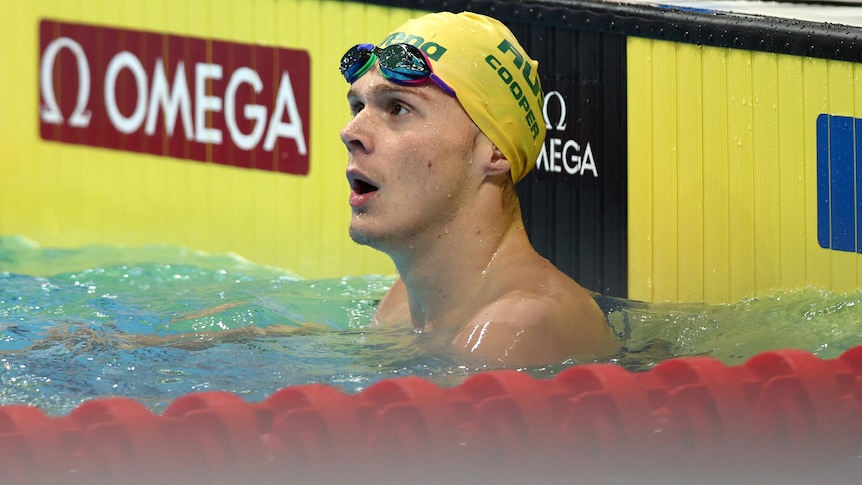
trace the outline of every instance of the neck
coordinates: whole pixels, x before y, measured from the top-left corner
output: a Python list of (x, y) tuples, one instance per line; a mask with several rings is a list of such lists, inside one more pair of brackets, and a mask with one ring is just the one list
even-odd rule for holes
[(435, 228), (413, 241), (403, 250), (389, 252), (407, 291), (411, 322), (414, 329), (423, 331), (460, 324), (469, 315), (458, 315), (465, 309), (475, 309), (475, 302), (492, 281), (496, 267), (494, 263), (501, 254), (526, 248), (531, 248), (521, 219), (520, 209), (515, 198), (514, 206), (495, 211), (476, 210), (476, 217), (461, 217), (451, 220), (444, 226)]

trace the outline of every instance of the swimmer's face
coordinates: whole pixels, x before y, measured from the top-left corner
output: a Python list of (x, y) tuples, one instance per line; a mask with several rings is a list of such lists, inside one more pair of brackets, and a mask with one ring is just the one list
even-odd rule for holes
[(347, 177), (351, 187), (350, 202), (353, 214), (350, 226), (351, 237), (357, 242), (384, 250), (421, 244), (425, 238), (437, 238), (447, 232), (446, 224), (468, 199), (471, 185), (475, 188), (477, 171), (472, 163), (477, 139), (482, 135), (455, 98), (445, 93), (433, 83), (409, 87), (397, 85), (384, 79), (376, 66), (352, 84), (347, 96), (353, 118), (339, 133), (348, 151)]

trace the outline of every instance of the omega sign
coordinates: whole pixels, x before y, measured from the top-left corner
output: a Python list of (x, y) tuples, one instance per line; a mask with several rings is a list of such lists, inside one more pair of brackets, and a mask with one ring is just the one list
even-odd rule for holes
[[(563, 173), (580, 176), (591, 175), (598, 178), (596, 164), (589, 141), (583, 147), (573, 139), (561, 139), (560, 135), (552, 136), (552, 132), (564, 133), (567, 127), (567, 107), (566, 100), (559, 91), (551, 91), (545, 94), (543, 113), (548, 134), (537, 161), (536, 167), (540, 170), (553, 173)], [(559, 106), (559, 117), (554, 124), (549, 116), (549, 106), (553, 102)]]
[(265, 170), (296, 174), (308, 174), (310, 61), (306, 51), (261, 46), (154, 33), (98, 27), (44, 20), (40, 24), (40, 131), (42, 139)]

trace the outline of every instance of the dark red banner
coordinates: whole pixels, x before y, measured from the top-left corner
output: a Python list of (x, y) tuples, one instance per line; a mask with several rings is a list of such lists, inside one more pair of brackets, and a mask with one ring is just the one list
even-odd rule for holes
[(310, 83), (310, 59), (306, 51), (44, 20), (40, 24), (40, 132), (43, 139), (256, 169), (306, 175), (309, 169)]

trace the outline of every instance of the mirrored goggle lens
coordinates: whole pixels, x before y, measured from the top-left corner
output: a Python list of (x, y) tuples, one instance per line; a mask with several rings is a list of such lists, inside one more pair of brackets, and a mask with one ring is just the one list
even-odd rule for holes
[(384, 76), (393, 81), (409, 84), (425, 83), (432, 73), (429, 61), (425, 55), (419, 49), (412, 45), (406, 44), (394, 44), (378, 51), (379, 65)]
[(413, 45), (407, 44), (394, 44), (382, 49), (378, 48), (372, 44), (358, 44), (347, 51), (341, 59), (340, 70), (350, 85), (367, 72), (377, 60), (380, 67), (380, 71), (384, 78), (401, 85), (418, 85), (430, 80), (435, 83), (451, 96), (457, 96), (452, 88), (433, 73), (430, 62), (425, 54)]
[(358, 44), (347, 51), (342, 58), (339, 69), (347, 81), (351, 84), (368, 71), (373, 64), (377, 57), (375, 53), (377, 50), (373, 44)]
[(352, 83), (368, 71), (376, 59), (379, 63), (382, 74), (388, 79), (397, 83), (406, 84), (417, 84), (425, 82), (432, 73), (429, 61), (421, 51), (414, 46), (406, 44), (393, 44), (381, 50), (372, 44), (358, 44), (347, 51), (341, 59), (340, 71), (348, 82)]

